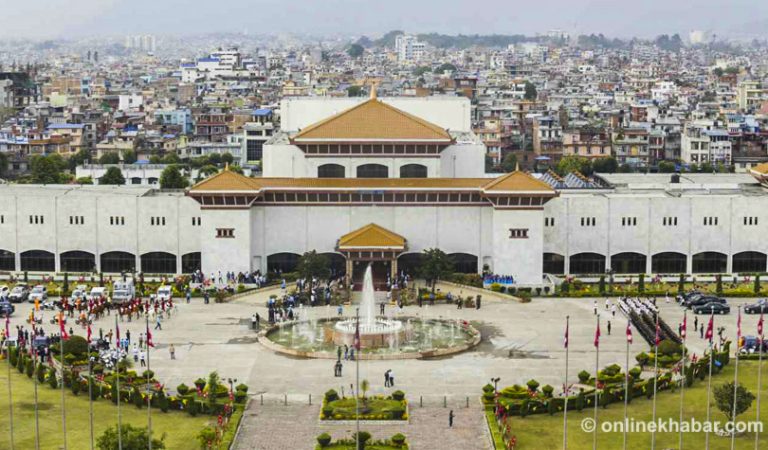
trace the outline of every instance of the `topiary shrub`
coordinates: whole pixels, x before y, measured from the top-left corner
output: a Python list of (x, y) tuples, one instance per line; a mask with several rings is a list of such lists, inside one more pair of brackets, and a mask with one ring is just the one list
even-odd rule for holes
[(245, 403), (247, 399), (247, 392), (243, 391), (236, 391), (234, 394), (234, 399), (236, 403)]
[(405, 413), (405, 409), (401, 407), (397, 407), (393, 409), (392, 408), (391, 413), (392, 419), (397, 420), (398, 420), (402, 419)]
[(48, 371), (45, 365), (41, 362), (37, 364), (36, 373), (38, 383), (44, 383), (46, 379), (46, 374)]
[[(48, 382), (49, 384), (52, 389), (56, 389), (58, 388), (58, 384), (55, 371), (53, 368), (49, 368), (48, 371)], [(40, 370), (38, 374), (42, 374), (42, 378), (45, 379), (45, 372), (44, 370)], [(41, 376), (39, 375), (38, 376), (38, 380), (40, 380)]]
[(183, 383), (176, 387), (176, 390), (179, 395), (186, 395), (189, 391), (189, 387)]
[(634, 380), (639, 380), (642, 370), (638, 367), (633, 367), (633, 368), (629, 370), (629, 374), (632, 378)]
[(237, 385), (235, 389), (238, 391), (246, 392), (246, 394), (248, 390), (248, 386), (242, 383), (238, 385)]
[(489, 384), (484, 385), (482, 389), (484, 393), (494, 393), (495, 389), (494, 386), (489, 383)]
[(589, 372), (582, 370), (577, 375), (579, 380), (581, 384), (586, 384), (589, 380), (591, 376)]
[(154, 379), (154, 375), (155, 375), (154, 371), (150, 370), (147, 370), (143, 371), (141, 376), (144, 380), (149, 379)]
[(398, 390), (392, 393), (392, 398), (395, 400), (401, 401), (404, 400), (405, 396), (404, 392), (400, 390)]
[(553, 396), (554, 388), (550, 385), (546, 385), (542, 387), (542, 392), (546, 398), (550, 398)]
[(399, 433), (398, 433), (394, 435), (393, 435), (390, 440), (391, 440), (392, 444), (398, 447), (402, 447), (405, 444), (406, 438), (403, 434)]
[(335, 390), (331, 389), (325, 393), (325, 398), (326, 402), (331, 402), (339, 399), (338, 393)]
[(76, 379), (76, 381), (70, 383), (70, 388), (73, 394), (73, 395), (77, 396), (81, 390), (82, 388), (81, 383), (79, 379)]
[(202, 379), (203, 378), (198, 378), (198, 379), (194, 381), (194, 384), (199, 391), (202, 391), (205, 387), (207, 383), (206, 380)]
[(25, 371), (26, 375), (31, 379), (34, 374), (34, 369), (35, 371), (34, 363), (32, 359), (28, 359), (25, 363)]
[(322, 447), (325, 447), (329, 445), (331, 441), (331, 436), (327, 433), (323, 433), (317, 436), (317, 440), (318, 444)]
[(87, 340), (83, 337), (78, 335), (74, 335), (69, 337), (69, 339), (62, 341), (64, 342), (63, 349), (65, 355), (70, 354), (80, 357), (86, 355), (88, 352), (88, 345)]
[(647, 365), (650, 358), (648, 354), (644, 352), (640, 352), (635, 358), (636, 360), (642, 369), (645, 365)]
[(526, 384), (528, 388), (528, 390), (532, 392), (536, 392), (540, 384), (539, 382), (533, 379), (530, 379)]
[(198, 402), (193, 399), (189, 400), (186, 406), (187, 413), (191, 416), (194, 417), (198, 414), (200, 409), (199, 406)]
[(371, 434), (369, 432), (365, 431), (361, 431), (358, 433), (354, 433), (353, 435), (353, 439), (358, 443), (361, 448), (365, 448), (365, 443), (371, 438)]
[(131, 399), (133, 403), (136, 407), (138, 409), (142, 408), (145, 404), (140, 391), (137, 387), (134, 387), (131, 392)]

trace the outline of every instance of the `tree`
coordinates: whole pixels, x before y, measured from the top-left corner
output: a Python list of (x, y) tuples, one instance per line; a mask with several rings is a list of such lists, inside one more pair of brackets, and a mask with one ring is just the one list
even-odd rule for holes
[(432, 286), (433, 294), (435, 290), (435, 282), (450, 275), (453, 269), (453, 262), (449, 256), (441, 250), (437, 248), (425, 249), (422, 254), (421, 263), (419, 270), (420, 275), (428, 281)]
[(727, 417), (729, 421), (735, 421), (735, 417), (743, 413), (749, 409), (755, 398), (754, 395), (740, 384), (736, 388), (736, 409), (734, 417), (734, 382), (729, 382), (722, 385), (715, 387), (714, 394), (716, 407)]
[(220, 165), (222, 161), (221, 156), (221, 155), (217, 153), (213, 153), (208, 156), (208, 162), (211, 164), (216, 165)]
[(364, 51), (364, 47), (360, 44), (354, 43), (349, 46), (347, 50), (347, 54), (351, 57), (354, 58), (358, 58), (363, 55)]
[(350, 97), (357, 97), (361, 96), (365, 93), (364, 92), (361, 86), (349, 86), (347, 89), (347, 96)]
[(117, 164), (121, 161), (117, 152), (109, 152), (104, 154), (99, 158), (99, 163), (102, 164)]
[(562, 176), (564, 176), (571, 172), (578, 171), (584, 174), (590, 174), (592, 170), (590, 162), (587, 158), (576, 155), (566, 155), (557, 163), (556, 172)]
[(713, 74), (718, 78), (723, 76), (724, 72), (722, 68), (718, 67), (717, 67), (713, 70)]
[(106, 185), (121, 185), (125, 184), (125, 179), (121, 171), (118, 167), (109, 167), (105, 173), (99, 180), (99, 184)]
[(360, 384), (360, 387), (362, 391), (363, 395), (363, 399), (366, 399), (366, 394), (370, 387), (370, 384), (368, 380), (367, 379), (363, 379)]
[(310, 280), (314, 278), (321, 279), (319, 280), (326, 279), (330, 276), (330, 264), (327, 257), (316, 252), (316, 249), (305, 253), (299, 258), (297, 270), (301, 277)]
[(82, 185), (91, 185), (93, 184), (93, 180), (92, 177), (88, 176), (84, 177), (81, 177), (76, 179), (76, 183)]
[(607, 157), (596, 158), (592, 162), (592, 171), (599, 173), (615, 173), (618, 169), (618, 164), (615, 158), (611, 156)]
[(221, 155), (221, 159), (224, 164), (228, 164), (230, 165), (233, 163), (234, 159), (233, 155), (232, 154), (227, 152), (228, 153), (224, 153)]
[[(125, 423), (121, 425), (120, 436), (123, 450), (147, 450), (148, 434), (147, 428), (139, 428)], [(117, 450), (119, 448), (117, 425), (107, 429), (97, 440), (97, 448), (100, 450)], [(164, 439), (165, 435), (159, 439), (152, 438), (152, 449), (165, 449)]]
[(162, 159), (162, 163), (165, 164), (179, 164), (181, 161), (179, 157), (176, 153), (167, 153)]
[(674, 163), (670, 161), (663, 161), (659, 162), (658, 167), (660, 173), (674, 173), (676, 169), (676, 168)]
[(537, 90), (534, 84), (526, 80), (525, 84), (525, 88), (524, 99), (526, 100), (533, 101), (537, 99)]
[(160, 178), (160, 183), (161, 189), (184, 189), (189, 185), (188, 181), (181, 173), (178, 165), (170, 165), (162, 171)]
[(31, 172), (31, 179), (32, 183), (41, 184), (59, 184), (65, 181), (65, 177), (62, 171), (66, 168), (66, 164), (58, 153), (46, 156), (35, 156), (30, 160)]
[(511, 152), (504, 156), (501, 165), (503, 171), (508, 173), (513, 171), (517, 169), (518, 163), (516, 155)]
[(136, 162), (137, 160), (137, 155), (135, 151), (133, 150), (126, 150), (122, 152), (123, 160), (124, 164), (132, 164)]
[(434, 73), (437, 74), (442, 74), (446, 72), (453, 72), (457, 71), (457, 69), (455, 65), (448, 63), (444, 63), (434, 69)]

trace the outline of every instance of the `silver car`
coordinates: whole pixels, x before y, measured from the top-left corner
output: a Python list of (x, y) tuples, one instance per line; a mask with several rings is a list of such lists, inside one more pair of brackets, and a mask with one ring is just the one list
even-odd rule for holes
[(28, 298), (30, 303), (34, 303), (36, 299), (37, 300), (42, 303), (43, 301), (47, 300), (48, 296), (47, 290), (46, 286), (38, 285), (32, 289)]

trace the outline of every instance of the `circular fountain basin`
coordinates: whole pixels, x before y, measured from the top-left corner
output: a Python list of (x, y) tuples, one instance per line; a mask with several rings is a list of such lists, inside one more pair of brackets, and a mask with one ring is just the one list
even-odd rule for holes
[[(361, 323), (360, 334), (362, 350), (355, 356), (364, 360), (409, 359), (438, 357), (463, 352), (477, 345), (481, 340), (481, 333), (469, 324), (453, 320), (431, 319), (424, 320), (414, 317), (400, 317), (396, 320), (379, 318), (370, 326)], [(309, 358), (337, 359), (337, 347), (345, 345), (354, 345), (355, 320), (324, 319), (314, 321), (284, 322), (263, 330), (259, 333), (259, 342), (264, 346), (276, 352), (293, 356)]]

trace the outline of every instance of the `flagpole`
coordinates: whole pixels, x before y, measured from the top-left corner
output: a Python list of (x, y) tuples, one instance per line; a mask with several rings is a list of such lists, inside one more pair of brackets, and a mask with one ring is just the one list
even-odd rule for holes
[(626, 341), (626, 350), (625, 373), (625, 383), (624, 406), (623, 442), (623, 449), (626, 450), (627, 446), (628, 411), (629, 385), (630, 374), (629, 373), (629, 352), (631, 336), (630, 319), (628, 316), (628, 319)]
[[(682, 356), (681, 375), (680, 407), (679, 416), (679, 422), (681, 425), (683, 421), (684, 393), (685, 385), (687, 381), (686, 370), (686, 356), (687, 324), (687, 310), (684, 311), (683, 328)], [(682, 427), (680, 427), (679, 434), (679, 450), (683, 450), (683, 432)]]
[[(13, 450), (14, 448), (14, 444), (13, 433), (14, 429), (13, 418), (13, 403), (12, 398), (11, 375), (11, 367), (10, 358), (11, 346), (6, 347), (8, 370), (8, 384), (9, 406), (9, 417), (10, 431), (9, 435), (10, 443), (10, 449)], [(6, 317), (6, 338), (9, 339), (10, 338), (9, 329), (9, 319), (10, 313)], [(17, 357), (22, 357), (21, 353), (17, 347)]]
[(357, 450), (361, 450), (360, 439), (359, 412), (359, 371), (360, 349), (361, 349), (359, 331), (359, 307), (357, 307), (356, 310), (357, 343), (357, 349), (356, 349), (358, 353), (356, 359), (356, 386), (354, 396), (355, 394), (355, 402), (356, 414), (355, 418), (356, 424), (356, 434), (355, 438), (356, 444), (355, 446)]
[(598, 384), (599, 360), (599, 336), (600, 316), (598, 313), (597, 318), (597, 328), (595, 342), (596, 353), (595, 368), (595, 385), (594, 408), (594, 419), (593, 442), (593, 450), (597, 450), (598, 406), (599, 401)]
[(120, 396), (120, 383), (119, 379), (120, 375), (119, 370), (119, 363), (121, 358), (120, 341), (119, 334), (118, 313), (115, 316), (115, 321), (117, 336), (116, 334), (117, 342), (117, 360), (115, 363), (115, 375), (117, 391), (117, 404), (118, 426), (118, 446), (119, 450), (122, 450), (121, 417), (121, 412), (120, 405), (121, 401)]
[[(90, 438), (90, 449), (94, 450), (94, 434), (93, 411), (93, 403), (92, 386), (93, 382), (92, 371), (92, 358), (90, 354), (90, 340), (89, 338), (88, 361), (88, 383), (89, 405), (89, 416)], [(90, 323), (88, 326), (90, 327)]]
[[(759, 344), (759, 361), (758, 370), (757, 385), (756, 408), (756, 423), (760, 423), (760, 419), (761, 377), (762, 368), (763, 342), (764, 337), (763, 332), (763, 318), (762, 307), (761, 309), (761, 314), (758, 326), (758, 333), (760, 341)], [(755, 450), (759, 450), (759, 432), (755, 432)]]
[[(150, 387), (147, 393), (147, 402), (148, 424), (148, 450), (152, 450), (152, 429), (151, 406), (151, 395), (152, 391)], [(149, 385), (151, 380), (150, 375), (150, 342), (148, 337), (149, 335), (148, 314), (145, 314), (145, 318), (147, 334), (146, 342), (147, 356), (146, 354), (147, 370), (147, 385)]]
[[(737, 398), (739, 353), (739, 347), (741, 336), (741, 308), (740, 304), (737, 308), (738, 313), (737, 320), (737, 335), (736, 348), (735, 365), (734, 378), (733, 401), (732, 415), (731, 419), (735, 427), (735, 425)], [(731, 430), (731, 442), (730, 449), (734, 450), (735, 446), (735, 437), (736, 433), (735, 428)]]
[[(62, 417), (63, 445), (64, 450), (68, 449), (67, 448), (66, 423), (65, 394), (64, 388), (65, 382), (64, 377), (65, 379), (64, 348), (64, 315), (62, 311), (59, 316), (59, 324), (61, 329), (60, 336), (60, 348), (61, 380), (61, 395)], [(74, 383), (74, 380), (70, 381)]]
[(569, 355), (569, 335), (568, 337), (569, 329), (569, 316), (566, 316), (566, 324), (565, 347), (566, 354), (565, 357), (565, 368), (564, 389), (565, 393), (564, 408), (563, 440), (563, 449), (567, 450), (567, 421), (568, 399), (569, 394), (568, 383)]
[(39, 411), (38, 402), (37, 377), (34, 371), (38, 370), (37, 363), (37, 349), (34, 348), (34, 339), (36, 335), (36, 330), (33, 324), (33, 334), (32, 339), (30, 343), (31, 349), (33, 353), (33, 363), (34, 367), (33, 376), (34, 387), (35, 421), (35, 446), (36, 450), (40, 450), (39, 425)]
[(659, 357), (658, 352), (659, 338), (660, 340), (659, 331), (659, 308), (656, 306), (655, 315), (655, 321), (656, 329), (655, 327), (654, 354), (654, 377), (653, 390), (652, 413), (652, 418), (653, 426), (651, 432), (651, 450), (655, 450), (656, 406), (657, 385), (658, 379), (658, 361)]
[[(706, 418), (707, 424), (710, 424), (710, 412), (711, 388), (712, 370), (714, 357), (712, 341), (713, 329), (714, 328), (713, 323), (714, 307), (711, 307), (710, 322), (708, 326), (709, 340), (709, 348), (710, 352), (709, 359), (709, 372), (707, 388), (707, 411)], [(705, 448), (709, 449), (709, 425), (705, 431)]]
[[(758, 324), (758, 335), (760, 336), (759, 353), (757, 367), (757, 417), (755, 423), (760, 423), (760, 390), (762, 387), (761, 379), (763, 374), (763, 311), (761, 307), (760, 312), (760, 321)], [(758, 450), (760, 443), (760, 433), (755, 433), (755, 450)]]

